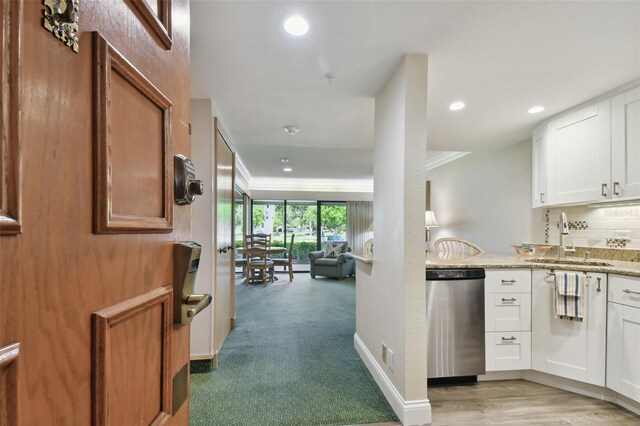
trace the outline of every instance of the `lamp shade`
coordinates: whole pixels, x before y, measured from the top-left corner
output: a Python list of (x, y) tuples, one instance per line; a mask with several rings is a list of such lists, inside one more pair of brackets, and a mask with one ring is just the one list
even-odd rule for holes
[(435, 217), (435, 215), (433, 211), (426, 211), (425, 214), (425, 226), (426, 228), (437, 227), (439, 226)]

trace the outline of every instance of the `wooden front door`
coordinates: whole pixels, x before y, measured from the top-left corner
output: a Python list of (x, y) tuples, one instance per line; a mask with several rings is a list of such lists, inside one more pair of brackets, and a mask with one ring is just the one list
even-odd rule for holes
[[(2, 1), (2, 127), (0, 180), (0, 425), (79, 425), (188, 424), (188, 405), (185, 368), (189, 360), (189, 327), (172, 325), (173, 242), (190, 238), (190, 208), (173, 203), (173, 154), (190, 155), (188, 124), (190, 113), (189, 52), (189, 4), (187, 0), (24, 0)], [(67, 36), (77, 18), (77, 43)]]
[(216, 211), (216, 267), (214, 291), (214, 366), (218, 364), (220, 350), (227, 336), (235, 324), (235, 308), (234, 273), (235, 265), (234, 261), (233, 220), (233, 210), (235, 159), (234, 155), (225, 140), (224, 134), (217, 119), (214, 119), (215, 139), (215, 181), (216, 191), (215, 195)]

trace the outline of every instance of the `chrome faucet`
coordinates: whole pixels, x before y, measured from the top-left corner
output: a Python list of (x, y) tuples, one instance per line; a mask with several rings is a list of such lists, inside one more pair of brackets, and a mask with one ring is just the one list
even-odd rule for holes
[(560, 233), (559, 237), (558, 258), (561, 259), (566, 259), (566, 252), (576, 252), (575, 247), (570, 249), (566, 248), (564, 244), (564, 236), (569, 234), (569, 227), (566, 213), (561, 211), (559, 223)]

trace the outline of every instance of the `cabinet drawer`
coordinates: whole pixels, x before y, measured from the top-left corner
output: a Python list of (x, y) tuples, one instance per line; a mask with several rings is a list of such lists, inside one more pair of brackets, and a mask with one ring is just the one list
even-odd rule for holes
[(616, 275), (609, 275), (608, 296), (608, 301), (628, 306), (640, 308), (640, 278)]
[(531, 331), (531, 295), (528, 293), (501, 293), (497, 294), (485, 294), (485, 331), (489, 332), (496, 331)]
[(531, 269), (486, 269), (485, 288), (485, 293), (531, 293)]
[(486, 356), (486, 371), (498, 371), (527, 369), (531, 368), (531, 332), (490, 332), (485, 334)]

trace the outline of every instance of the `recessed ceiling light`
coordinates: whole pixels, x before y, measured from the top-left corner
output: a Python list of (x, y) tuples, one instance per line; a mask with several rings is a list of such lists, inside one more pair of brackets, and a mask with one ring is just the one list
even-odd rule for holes
[(451, 104), (449, 107), (450, 110), (455, 111), (463, 109), (465, 106), (466, 105), (462, 102), (458, 101)]
[(294, 135), (298, 133), (300, 130), (300, 129), (294, 126), (288, 125), (283, 128), (284, 132), (290, 135)]
[(544, 111), (545, 108), (542, 106), (533, 106), (535, 107), (531, 107), (528, 111), (528, 113), (533, 114), (538, 113)]
[(283, 168), (283, 171), (286, 172), (291, 172), (292, 170), (292, 168), (288, 167)]
[(286, 164), (287, 163), (291, 160), (288, 159), (290, 158), (285, 157), (281, 158), (281, 162)]
[(306, 34), (309, 30), (309, 25), (306, 19), (299, 15), (295, 15), (287, 18), (284, 23), (284, 28), (287, 33), (292, 36), (296, 37), (300, 37)]

